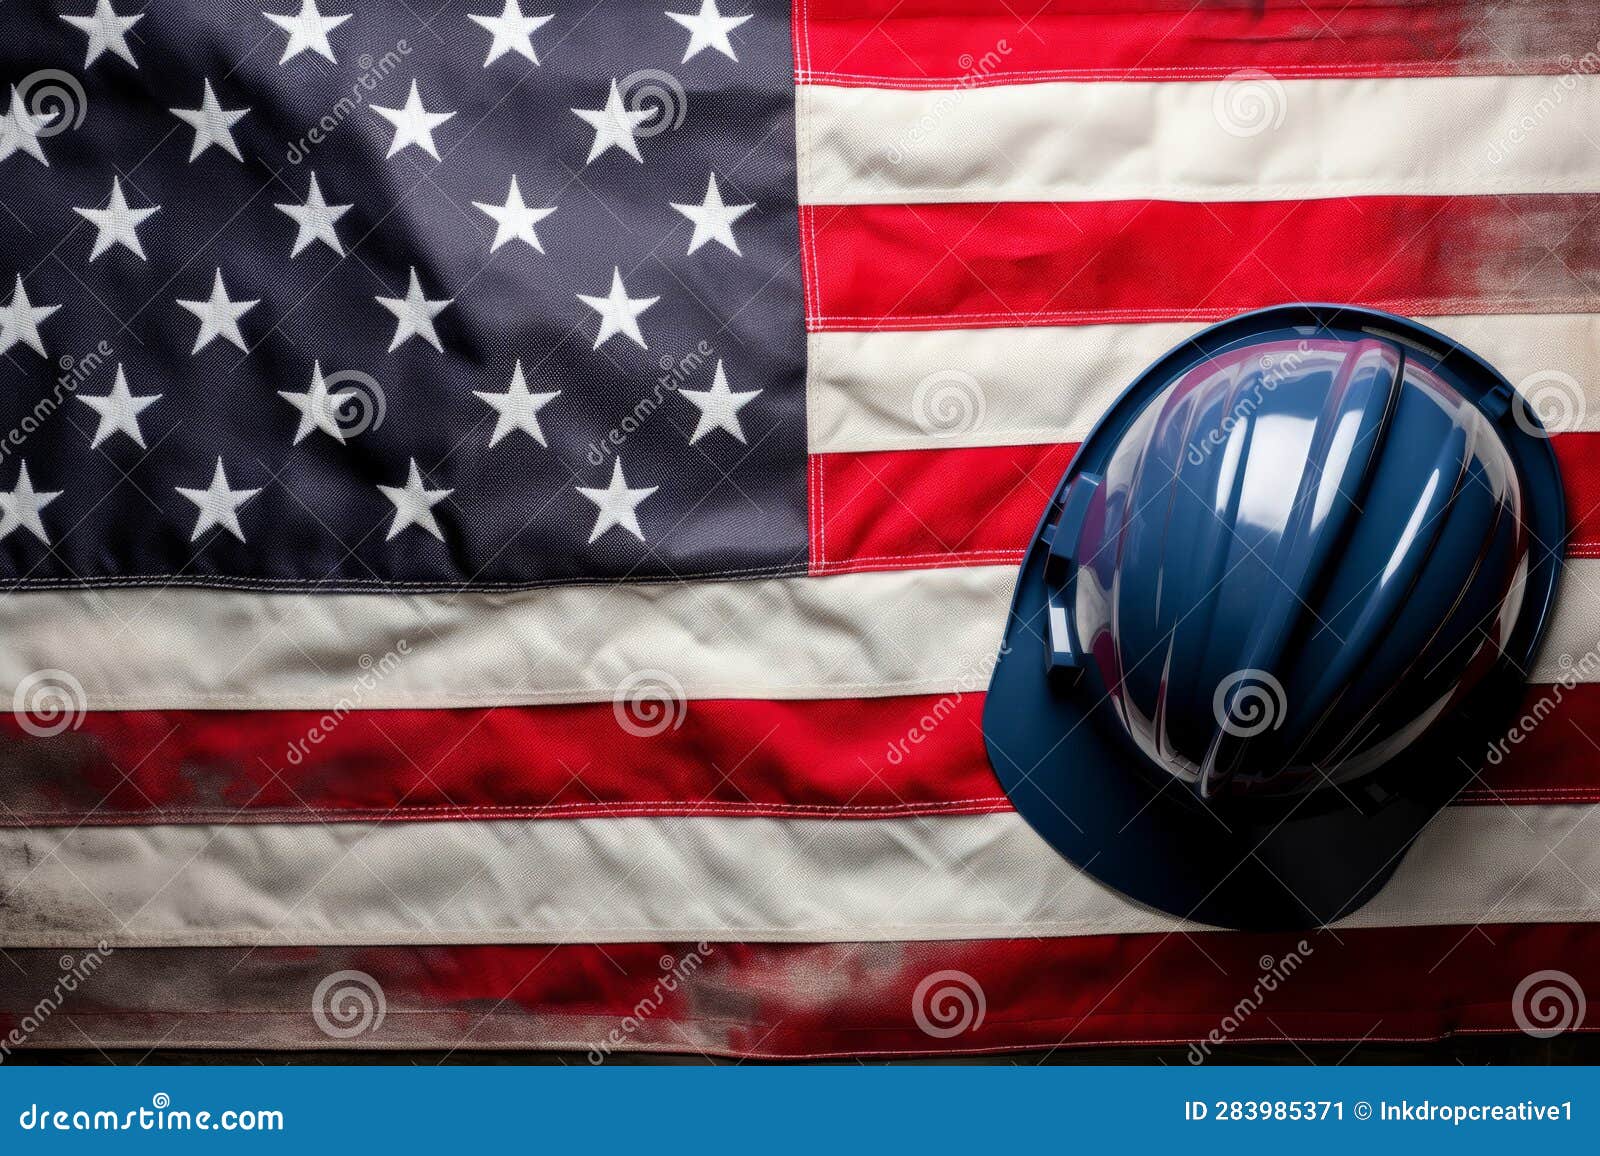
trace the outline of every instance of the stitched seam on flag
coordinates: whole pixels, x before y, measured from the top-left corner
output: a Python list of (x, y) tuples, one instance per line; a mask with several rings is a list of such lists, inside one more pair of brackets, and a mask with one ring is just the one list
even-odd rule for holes
[(977, 441), (958, 438), (937, 439), (927, 434), (900, 433), (886, 434), (875, 440), (849, 440), (841, 438), (829, 442), (826, 448), (812, 451), (817, 454), (860, 454), (948, 449), (986, 449), (1009, 446), (1062, 446), (1079, 444), (1092, 426), (1082, 426), (1082, 433), (1075, 436), (1071, 424), (1064, 422), (1060, 425), (1050, 427), (1008, 426), (1002, 431), (997, 431), (986, 441), (980, 433)]
[[(766, 942), (809, 942), (821, 938), (846, 942), (882, 942), (903, 939), (1056, 937), (1065, 938), (1111, 934), (1161, 934), (1182, 922), (1160, 915), (1115, 932), (1105, 932), (1105, 920), (1006, 920), (880, 924), (725, 925), (691, 924), (660, 926), (593, 924), (584, 927), (585, 942), (717, 940), (718, 936), (748, 940), (755, 936)], [(321, 925), (275, 927), (268, 933), (206, 928), (199, 933), (166, 929), (143, 932), (131, 928), (105, 937), (115, 946), (175, 947), (207, 945), (348, 946), (394, 942), (397, 934), (426, 933), (428, 943), (454, 942), (484, 944), (570, 942), (570, 938), (543, 939), (539, 937), (571, 935), (559, 928), (509, 928), (486, 925), (425, 927), (392, 923), (386, 928), (362, 933), (337, 933)], [(1588, 924), (1600, 922), (1600, 911), (1570, 904), (1495, 908), (1497, 922), (1566, 922)], [(1482, 919), (1482, 907), (1429, 909), (1427, 923), (1408, 923), (1403, 926), (1434, 926)], [(47, 929), (34, 934), (14, 933), (5, 946), (22, 948), (58, 946), (55, 933)], [(1350, 930), (1365, 930), (1367, 925), (1352, 924)], [(1194, 931), (1208, 930), (1192, 924)]]
[[(106, 695), (89, 692), (86, 710), (129, 710), (184, 709), (183, 703), (281, 704), (290, 709), (325, 710), (327, 700), (315, 694), (293, 693), (252, 695), (210, 691), (198, 693), (144, 696), (130, 694)], [(615, 688), (604, 686), (588, 686), (539, 691), (536, 695), (495, 696), (486, 686), (473, 690), (433, 690), (426, 692), (399, 693), (368, 701), (422, 707), (434, 702), (449, 701), (482, 707), (557, 704), (564, 702), (606, 702)], [(958, 682), (958, 675), (954, 671), (945, 676), (908, 680), (879, 680), (867, 682), (786, 683), (762, 687), (762, 697), (780, 699), (802, 697), (895, 697), (894, 691), (943, 693)], [(739, 692), (750, 690), (750, 684), (712, 684), (689, 695), (690, 702), (700, 698), (739, 699)], [(159, 701), (163, 706), (144, 706), (150, 701)], [(374, 710), (390, 709), (383, 706), (372, 706)]]
[(827, 561), (826, 542), (826, 533), (827, 519), (825, 493), (825, 480), (827, 471), (823, 468), (822, 459), (817, 457), (817, 485), (819, 530), (821, 551), (819, 555), (825, 566)]
[(662, 585), (683, 585), (686, 581), (753, 576), (805, 576), (806, 568), (802, 561), (767, 566), (694, 572), (682, 580), (652, 575), (629, 578), (552, 579), (527, 582), (473, 582), (469, 584), (375, 579), (252, 578), (237, 576), (223, 576), (151, 574), (69, 578), (27, 578), (0, 585), (0, 592), (33, 589), (81, 589), (109, 586), (139, 586), (154, 583), (170, 586), (249, 590), (269, 588), (318, 593), (398, 589), (412, 592), (469, 595), (485, 592), (511, 592), (574, 587)]
[(911, 568), (939, 569), (954, 568), (975, 564), (1012, 563), (1021, 562), (1022, 550), (999, 552), (992, 555), (885, 555), (867, 559), (847, 558), (819, 565), (815, 572), (818, 576), (865, 572), (885, 572), (905, 568), (902, 564), (916, 562)]
[[(933, 314), (816, 314), (805, 319), (812, 331), (934, 330), (964, 327), (958, 323), (969, 320), (987, 322), (973, 328), (1009, 328), (1098, 323), (1112, 324), (1151, 321), (1200, 321), (1219, 318), (1257, 307), (1256, 303), (1197, 307), (1079, 309), (1070, 311), (982, 311)], [(1354, 302), (1398, 312), (1427, 312), (1463, 316), (1517, 314), (1587, 313), (1600, 310), (1600, 297), (1539, 297), (1504, 300), (1445, 298), (1384, 297), (1380, 295)]]
[[(1344, 197), (1417, 196), (1438, 197), (1600, 192), (1600, 182), (1591, 176), (1505, 178), (1497, 181), (1463, 175), (1448, 178), (1393, 180), (1356, 179), (1289, 182), (1267, 184), (1236, 182), (1170, 184), (1149, 182), (1110, 184), (1083, 178), (1063, 178), (1049, 183), (1009, 185), (978, 183), (950, 186), (911, 183), (894, 189), (901, 196), (869, 196), (858, 193), (838, 200), (849, 204), (1075, 202), (1162, 200), (1201, 203), (1236, 201), (1255, 202), (1319, 200)], [(827, 204), (831, 198), (817, 196), (818, 185), (806, 184), (808, 204)], [(854, 185), (859, 178), (846, 160), (846, 183)], [(1070, 195), (1068, 190), (1078, 190), (1081, 195)]]
[(799, 0), (792, 9), (795, 19), (792, 36), (795, 52), (795, 69), (797, 80), (802, 73), (810, 71), (809, 17), (808, 0)]
[[(911, 77), (828, 69), (807, 69), (796, 74), (797, 84), (853, 88), (869, 87), (909, 91), (935, 91), (982, 87), (1002, 87), (1015, 82), (1081, 81), (1108, 80), (1120, 81), (1167, 77), (1223, 80), (1238, 69), (1217, 65), (1143, 65), (1123, 69), (1111, 68), (1022, 69), (993, 72), (980, 76), (948, 74)], [(1510, 72), (1492, 65), (1472, 65), (1464, 69), (1419, 58), (1365, 71), (1347, 64), (1287, 63), (1257, 64), (1279, 79), (1295, 77), (1360, 80), (1403, 78), (1560, 76), (1570, 71), (1558, 57), (1539, 56), (1525, 60), (1525, 71)]]
[(729, 802), (699, 803), (674, 800), (622, 804), (584, 803), (476, 804), (472, 805), (420, 804), (393, 806), (378, 804), (351, 809), (327, 804), (296, 808), (270, 807), (242, 810), (188, 809), (178, 805), (148, 809), (34, 811), (10, 809), (0, 828), (20, 828), (42, 820), (51, 825), (80, 820), (88, 825), (121, 825), (132, 816), (149, 817), (154, 824), (206, 822), (219, 818), (230, 823), (279, 822), (289, 818), (319, 823), (331, 820), (370, 821), (374, 818), (430, 816), (460, 818), (490, 814), (523, 818), (538, 818), (550, 810), (606, 816), (699, 815), (709, 817), (748, 815), (782, 817), (795, 815), (886, 816), (912, 816), (929, 813), (986, 814), (1013, 810), (1006, 796), (979, 796), (966, 799), (894, 804), (777, 804)]
[(821, 457), (815, 460), (817, 482), (816, 487), (818, 539), (818, 556), (825, 564), (827, 559), (826, 520), (824, 501), (824, 483), (825, 471)]

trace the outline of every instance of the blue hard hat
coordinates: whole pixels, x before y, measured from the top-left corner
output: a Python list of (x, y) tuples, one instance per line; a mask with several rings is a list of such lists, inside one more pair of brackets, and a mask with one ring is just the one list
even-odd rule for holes
[(1017, 810), (1056, 849), (1091, 875), (1146, 905), (1209, 924), (1258, 929), (1318, 926), (1359, 908), (1384, 885), (1422, 827), (1473, 775), (1496, 731), (1513, 711), (1554, 600), (1567, 524), (1559, 471), (1548, 436), (1508, 382), (1480, 358), (1426, 327), (1376, 310), (1298, 303), (1245, 314), (1206, 330), (1163, 356), (1130, 386), (1082, 444), (1048, 505), (1022, 566), (982, 719), (989, 760)]

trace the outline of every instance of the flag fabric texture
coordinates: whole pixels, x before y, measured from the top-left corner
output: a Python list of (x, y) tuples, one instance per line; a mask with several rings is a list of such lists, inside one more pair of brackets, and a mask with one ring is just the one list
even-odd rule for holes
[[(1585, 992), (1600, 992), (1600, 476), (1591, 465), (1600, 418), (1600, 4), (1245, 0), (1003, 4), (993, 0), (450, 0), (418, 10), (401, 0), (9, 0), (0, 28), (0, 692), (0, 1047), (542, 1047), (787, 1058), (1182, 1042), (1199, 1062), (1226, 1041), (1428, 1039), (1455, 1032), (1585, 1030)], [(1287, 936), (1221, 932), (1153, 913), (1098, 885), (1051, 852), (1013, 812), (987, 765), (978, 722), (1017, 561), (1077, 439), (1146, 363), (1211, 320), (1295, 299), (1354, 302), (1415, 316), (1495, 363), (1554, 432), (1573, 525), (1561, 598), (1521, 716), (1373, 903), (1334, 927)]]

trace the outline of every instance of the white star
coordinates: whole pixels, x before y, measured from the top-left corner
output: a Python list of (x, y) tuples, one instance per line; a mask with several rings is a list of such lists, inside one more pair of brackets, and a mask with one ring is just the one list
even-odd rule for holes
[(595, 138), (585, 163), (591, 163), (611, 147), (620, 148), (642, 164), (643, 159), (634, 136), (635, 128), (649, 120), (660, 110), (650, 109), (631, 110), (626, 107), (620, 92), (617, 81), (613, 78), (605, 107), (601, 110), (571, 109), (572, 112), (594, 128)]
[(375, 297), (376, 301), (397, 317), (396, 332), (388, 350), (392, 352), (412, 336), (419, 336), (442, 353), (442, 345), (432, 321), (453, 302), (453, 298), (430, 300), (425, 297), (415, 267), (410, 269), (410, 279), (407, 296), (402, 298)]
[(708, 242), (714, 240), (737, 255), (742, 255), (732, 230), (732, 225), (747, 212), (754, 208), (754, 204), (726, 205), (721, 196), (716, 177), (712, 172), (703, 202), (699, 205), (672, 203), (672, 207), (692, 222), (694, 228), (687, 252), (691, 254)]
[(406, 484), (402, 487), (376, 486), (395, 505), (395, 513), (385, 540), (391, 540), (408, 526), (417, 525), (443, 542), (443, 535), (431, 508), (453, 493), (453, 489), (430, 489), (425, 486), (415, 459), (411, 458)]
[(159, 211), (160, 205), (137, 209), (130, 208), (120, 187), (120, 177), (115, 176), (106, 209), (94, 209), (74, 207), (74, 211), (94, 225), (98, 232), (90, 257), (92, 262), (116, 244), (122, 244), (141, 259), (147, 259), (136, 231), (140, 224)]
[(49, 164), (40, 139), (40, 130), (50, 125), (56, 117), (31, 112), (18, 88), (14, 84), (11, 88), (9, 112), (0, 119), (0, 161), (4, 161), (17, 151), (27, 152), (48, 168)]
[(697, 407), (699, 414), (698, 425), (688, 441), (692, 446), (704, 436), (717, 429), (725, 430), (742, 443), (746, 441), (738, 416), (739, 411), (763, 392), (759, 389), (737, 393), (730, 390), (721, 359), (716, 366), (712, 388), (703, 391), (680, 389), (679, 393)]
[(38, 540), (48, 546), (50, 542), (39, 513), (64, 492), (38, 492), (34, 490), (25, 459), (20, 463), (17, 481), (11, 492), (0, 491), (0, 539), (4, 539), (19, 527), (28, 529)]
[(513, 174), (504, 206), (474, 201), (475, 206), (495, 220), (498, 226), (497, 233), (491, 251), (496, 251), (505, 244), (514, 240), (522, 240), (539, 252), (545, 252), (533, 226), (555, 212), (555, 208), (529, 208), (525, 203), (520, 191), (517, 177)]
[(433, 113), (427, 111), (422, 104), (417, 81), (413, 80), (406, 105), (399, 109), (373, 106), (373, 111), (391, 123), (395, 131), (387, 156), (391, 158), (407, 146), (416, 145), (439, 161), (440, 157), (433, 139), (433, 130), (454, 117), (457, 112)]
[(330, 393), (318, 360), (314, 365), (312, 382), (306, 392), (278, 391), (278, 395), (300, 412), (300, 419), (293, 441), (296, 446), (314, 430), (319, 429), (341, 443), (345, 443), (345, 433), (340, 424), (340, 411), (345, 402), (358, 396), (353, 390)]
[(77, 395), (79, 400), (97, 412), (99, 420), (90, 448), (95, 448), (116, 433), (123, 432), (142, 448), (146, 447), (138, 421), (139, 414), (161, 398), (162, 394), (133, 396), (129, 390), (122, 364), (118, 363), (114, 385), (108, 394), (101, 396)]
[(595, 526), (588, 541), (592, 543), (612, 527), (622, 527), (641, 541), (645, 540), (637, 518), (636, 509), (643, 501), (657, 491), (657, 486), (638, 488), (628, 488), (619, 456), (614, 462), (614, 470), (608, 487), (604, 489), (576, 487), (577, 491), (596, 505), (598, 510)]
[(231, 301), (225, 287), (221, 270), (217, 268), (210, 300), (178, 300), (177, 304), (195, 315), (201, 323), (192, 355), (197, 354), (215, 338), (222, 337), (243, 351), (249, 352), (238, 324), (239, 319), (258, 304), (259, 300)]
[(300, 12), (293, 16), (262, 12), (263, 16), (289, 34), (283, 57), (278, 61), (281, 66), (300, 53), (313, 50), (331, 62), (337, 63), (328, 38), (328, 33), (351, 18), (351, 14), (324, 17), (318, 10), (316, 0), (303, 0)]
[(248, 107), (235, 110), (224, 110), (218, 102), (209, 80), (205, 79), (201, 107), (197, 109), (170, 109), (172, 113), (195, 130), (195, 138), (189, 159), (190, 164), (212, 145), (216, 145), (242, 162), (243, 158), (230, 130), (252, 110)]
[(537, 416), (538, 412), (551, 401), (560, 396), (561, 391), (529, 392), (520, 360), (515, 365), (513, 377), (506, 392), (497, 394), (489, 392), (473, 391), (476, 396), (497, 411), (498, 418), (489, 443), (491, 448), (513, 431), (520, 430), (529, 434), (542, 446), (548, 446)]
[(664, 12), (666, 16), (690, 32), (690, 39), (682, 61), (686, 63), (704, 49), (712, 48), (737, 63), (737, 58), (729, 39), (729, 32), (753, 18), (751, 14), (733, 17), (722, 17), (714, 0), (703, 0), (698, 14)]
[(206, 489), (173, 487), (183, 496), (195, 504), (199, 512), (190, 541), (196, 540), (207, 530), (217, 526), (225, 528), (242, 542), (247, 541), (238, 520), (237, 509), (258, 494), (260, 489), (233, 490), (228, 483), (221, 457), (218, 457), (213, 478)]
[(336, 223), (354, 206), (350, 204), (329, 205), (321, 192), (316, 174), (312, 172), (306, 200), (303, 205), (279, 203), (274, 206), (297, 222), (299, 228), (290, 259), (296, 257), (316, 241), (322, 241), (342, 257), (344, 250), (336, 230)]
[(5, 354), (17, 344), (27, 344), (42, 356), (46, 355), (37, 325), (48, 318), (59, 309), (60, 305), (33, 306), (27, 295), (20, 273), (16, 279), (11, 301), (0, 312), (0, 355)]
[(112, 7), (111, 0), (98, 0), (94, 12), (84, 16), (61, 15), (61, 19), (86, 34), (88, 39), (85, 69), (91, 66), (107, 51), (112, 51), (137, 69), (138, 65), (126, 39), (127, 33), (145, 14), (140, 13), (129, 16), (118, 16)]
[(660, 297), (636, 298), (629, 297), (621, 279), (619, 268), (614, 267), (613, 281), (608, 296), (578, 295), (579, 299), (599, 313), (601, 321), (598, 335), (593, 348), (598, 349), (611, 335), (624, 334), (642, 348), (648, 348), (640, 330), (637, 319), (642, 313), (659, 301)]
[(522, 14), (519, 0), (506, 0), (500, 17), (468, 14), (467, 18), (493, 34), (493, 39), (483, 68), (488, 67), (508, 52), (516, 52), (535, 64), (539, 63), (531, 42), (531, 34), (554, 18), (553, 14), (529, 17)]

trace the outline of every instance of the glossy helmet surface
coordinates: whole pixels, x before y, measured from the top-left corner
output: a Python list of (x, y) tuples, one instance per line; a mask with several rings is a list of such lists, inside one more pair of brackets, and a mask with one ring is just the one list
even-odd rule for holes
[(1550, 441), (1506, 381), (1480, 359), (1421, 325), (1382, 313), (1338, 306), (1292, 305), (1252, 313), (1209, 329), (1162, 358), (1135, 382), (1082, 445), (1053, 497), (1024, 563), (983, 719), (990, 760), (1020, 813), (1070, 860), (1133, 898), (1180, 916), (1237, 927), (1311, 926), (1343, 916), (1377, 893), (1423, 825), (1482, 761), (1484, 745), (1515, 702), (1554, 596), (1567, 517)]

